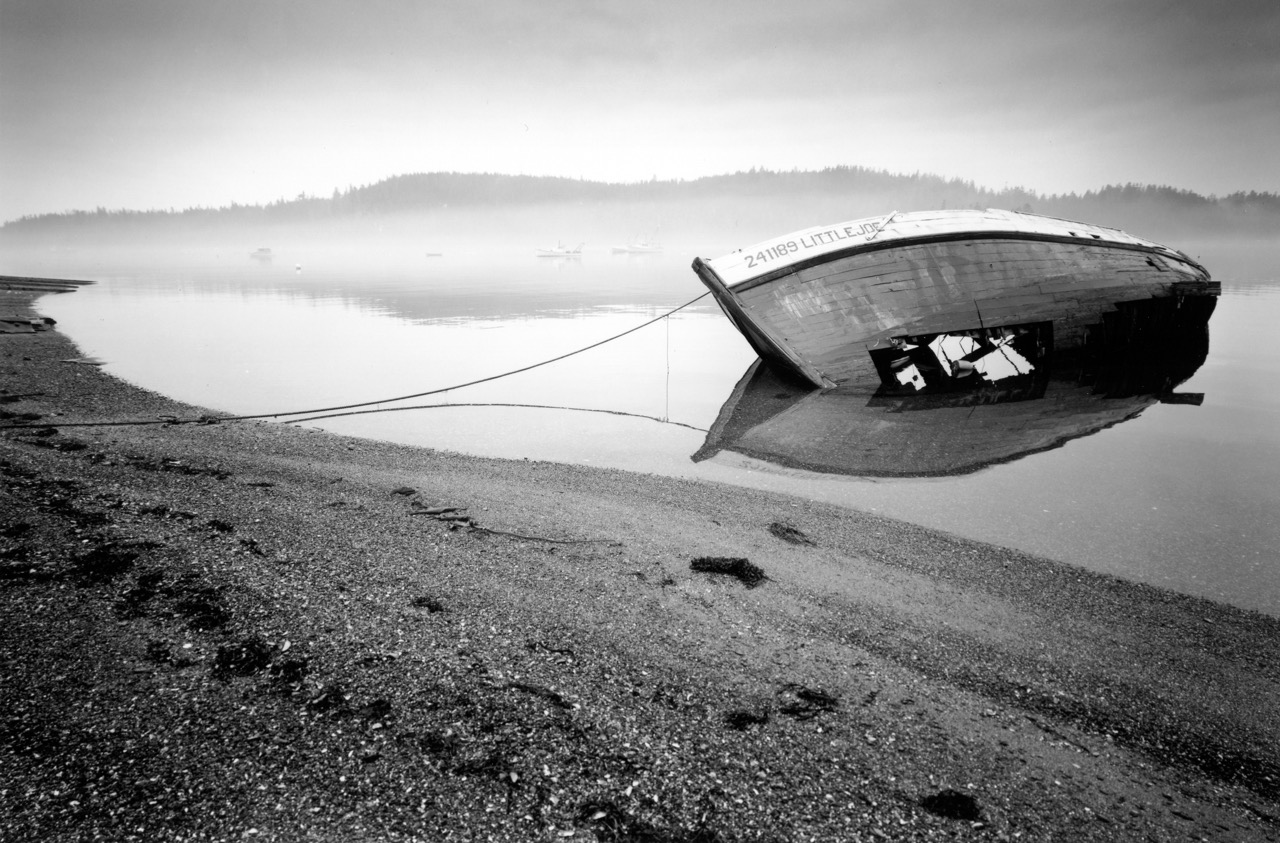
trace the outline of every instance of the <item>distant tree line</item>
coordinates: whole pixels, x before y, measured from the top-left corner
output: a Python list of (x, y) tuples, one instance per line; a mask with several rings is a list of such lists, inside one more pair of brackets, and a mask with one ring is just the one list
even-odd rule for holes
[(582, 205), (610, 202), (676, 203), (696, 199), (753, 201), (810, 196), (831, 199), (872, 195), (897, 204), (891, 210), (997, 207), (1084, 220), (1121, 227), (1157, 219), (1167, 226), (1219, 232), (1240, 231), (1253, 234), (1280, 234), (1280, 194), (1251, 191), (1216, 197), (1170, 187), (1135, 184), (1113, 185), (1080, 194), (1041, 195), (1022, 188), (986, 189), (967, 181), (919, 173), (905, 175), (850, 165), (814, 170), (777, 171), (758, 169), (689, 180), (652, 180), (633, 183), (613, 183), (569, 178), (445, 172), (406, 174), (367, 185), (334, 190), (330, 198), (300, 195), (266, 204), (171, 210), (80, 210), (24, 217), (4, 224), (0, 233), (18, 235), (104, 228), (138, 230), (177, 226), (338, 220), (425, 210), (525, 206), (541, 204)]

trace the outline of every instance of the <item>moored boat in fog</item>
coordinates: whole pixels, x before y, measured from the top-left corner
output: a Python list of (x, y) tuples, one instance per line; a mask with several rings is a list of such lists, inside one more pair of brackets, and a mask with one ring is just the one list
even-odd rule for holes
[(585, 244), (581, 243), (575, 247), (569, 247), (558, 241), (556, 246), (536, 249), (535, 256), (540, 257), (581, 257), (582, 253), (582, 249)]
[(652, 254), (661, 253), (663, 249), (662, 245), (655, 240), (656, 234), (656, 230), (654, 235), (649, 237), (640, 236), (631, 242), (625, 245), (611, 247), (611, 251), (615, 254)]

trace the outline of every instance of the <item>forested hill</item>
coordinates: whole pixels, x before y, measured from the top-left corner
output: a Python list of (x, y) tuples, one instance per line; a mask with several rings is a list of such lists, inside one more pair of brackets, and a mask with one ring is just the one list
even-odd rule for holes
[(1160, 227), (1280, 237), (1280, 194), (1250, 191), (1216, 197), (1165, 186), (1136, 185), (1110, 186), (1081, 194), (1043, 195), (1019, 188), (989, 190), (969, 182), (925, 174), (902, 175), (856, 167), (836, 167), (814, 171), (749, 171), (690, 180), (656, 180), (620, 184), (564, 178), (491, 174), (425, 173), (396, 176), (365, 186), (334, 190), (328, 198), (303, 195), (266, 204), (172, 210), (81, 210), (27, 217), (5, 223), (0, 232), (12, 236), (65, 233), (70, 229), (145, 229), (243, 223), (294, 222), (356, 218), (412, 212), (548, 205), (581, 206), (626, 203), (673, 207), (694, 203), (727, 206), (810, 200), (816, 208), (867, 207), (866, 214), (939, 208), (1007, 208), (1124, 227), (1159, 221)]

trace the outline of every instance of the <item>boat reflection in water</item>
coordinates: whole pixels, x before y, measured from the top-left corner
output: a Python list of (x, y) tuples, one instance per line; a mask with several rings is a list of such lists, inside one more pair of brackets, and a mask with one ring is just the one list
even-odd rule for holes
[(893, 338), (867, 350), (867, 378), (820, 392), (756, 360), (736, 386), (693, 461), (706, 460), (723, 449), (789, 467), (845, 475), (910, 477), (960, 475), (1058, 446), (1133, 418), (1154, 403), (1200, 404), (1202, 395), (1173, 392), (1205, 362), (1209, 345), (1208, 323), (1216, 304), (1217, 284), (1194, 295), (1174, 295), (1119, 303), (1097, 323), (1087, 327), (1082, 345), (1055, 354), (1051, 321)]

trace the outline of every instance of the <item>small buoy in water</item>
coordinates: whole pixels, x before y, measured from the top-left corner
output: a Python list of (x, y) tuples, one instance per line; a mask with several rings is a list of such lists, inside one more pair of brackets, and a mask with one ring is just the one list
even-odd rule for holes
[(299, 264), (295, 265), (295, 272), (300, 274), (301, 270), (301, 266), (302, 265)]

